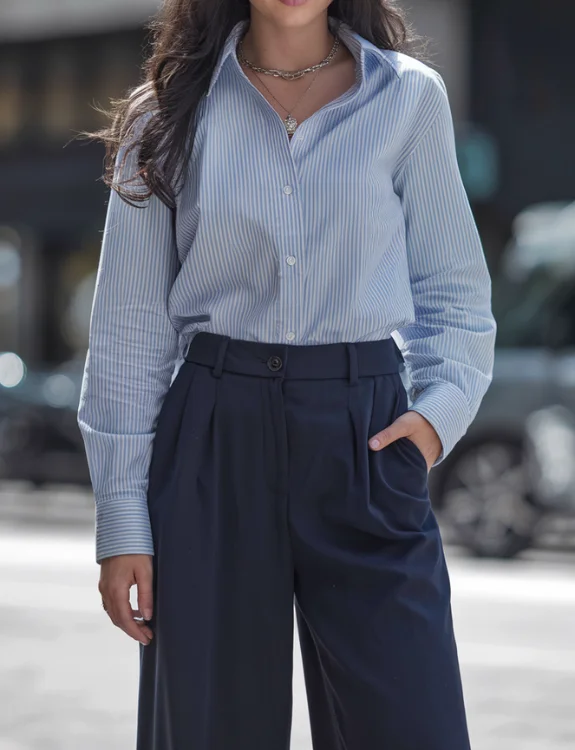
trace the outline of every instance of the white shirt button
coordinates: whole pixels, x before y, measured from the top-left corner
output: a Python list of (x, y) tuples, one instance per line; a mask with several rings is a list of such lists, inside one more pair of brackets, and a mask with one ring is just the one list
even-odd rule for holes
[(292, 340), (295, 338), (295, 334), (293, 331), (289, 331), (286, 335), (286, 339), (291, 341)]
[(287, 261), (288, 265), (293, 266), (296, 262), (296, 258), (293, 256), (288, 256), (286, 259), (286, 263)]
[(287, 185), (283, 187), (283, 192), (287, 195), (291, 194), (293, 191), (293, 190), (292, 186), (288, 185)]

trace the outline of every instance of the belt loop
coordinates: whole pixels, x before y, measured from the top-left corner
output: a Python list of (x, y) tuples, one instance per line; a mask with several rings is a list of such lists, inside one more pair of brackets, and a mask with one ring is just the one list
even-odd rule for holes
[(222, 373), (225, 356), (230, 337), (226, 336), (222, 340), (219, 345), (215, 364), (212, 373), (215, 377), (220, 378)]
[(290, 345), (283, 345), (282, 358), (283, 365), (280, 372), (278, 374), (280, 383), (283, 383), (287, 369), (288, 360), (288, 356)]
[(347, 343), (346, 346), (348, 354), (349, 366), (349, 385), (352, 386), (357, 385), (358, 381), (358, 366), (357, 351), (356, 347), (354, 343)]

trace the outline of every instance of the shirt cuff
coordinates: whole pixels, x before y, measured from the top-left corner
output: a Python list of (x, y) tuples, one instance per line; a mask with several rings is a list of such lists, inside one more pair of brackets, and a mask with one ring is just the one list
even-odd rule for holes
[(442, 446), (442, 451), (432, 467), (436, 466), (444, 460), (456, 444), (466, 432), (470, 424), (469, 409), (466, 398), (460, 389), (451, 383), (443, 382), (430, 385), (420, 392), (408, 410), (415, 411), (425, 417), (434, 428), (439, 436)]
[(99, 565), (103, 558), (124, 554), (142, 554), (153, 555), (154, 551), (152, 534), (146, 498), (139, 498), (131, 496), (116, 496), (103, 499), (96, 499), (96, 561)]

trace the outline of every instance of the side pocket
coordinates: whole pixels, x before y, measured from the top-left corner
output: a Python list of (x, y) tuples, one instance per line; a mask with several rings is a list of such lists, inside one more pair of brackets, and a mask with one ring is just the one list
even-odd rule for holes
[(174, 468), (180, 434), (182, 426), (184, 406), (198, 366), (191, 362), (184, 362), (165, 396), (158, 418), (152, 449), (148, 477), (148, 489), (147, 493), (149, 510), (151, 511), (157, 498), (168, 483), (170, 473)]
[[(388, 534), (401, 534), (407, 531), (421, 530), (427, 518), (430, 510), (427, 462), (418, 447), (409, 438), (401, 437), (378, 451), (371, 451), (369, 455), (370, 485), (370, 505), (384, 523)], [(376, 417), (370, 434), (374, 434), (392, 423), (407, 410), (408, 401), (406, 392), (399, 374), (383, 376), (376, 381)]]

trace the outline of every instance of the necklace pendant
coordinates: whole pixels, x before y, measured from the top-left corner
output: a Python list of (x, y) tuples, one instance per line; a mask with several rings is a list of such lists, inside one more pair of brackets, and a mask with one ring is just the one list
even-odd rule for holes
[(298, 125), (297, 120), (293, 116), (289, 115), (284, 121), (285, 126), (287, 131), (289, 135), (293, 135)]

